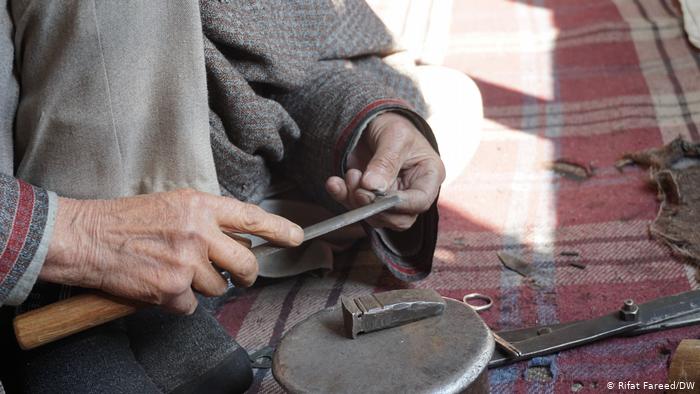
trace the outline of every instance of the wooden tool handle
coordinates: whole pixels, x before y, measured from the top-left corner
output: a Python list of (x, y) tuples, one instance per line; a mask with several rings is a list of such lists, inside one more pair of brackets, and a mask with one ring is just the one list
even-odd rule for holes
[[(141, 303), (124, 299), (99, 292), (95, 292), (76, 296), (31, 311), (20, 315), (14, 318), (14, 329), (18, 344), (23, 350), (29, 350), (71, 335), (134, 313)], [(233, 233), (227, 233), (227, 235), (246, 248), (251, 248), (251, 240)]]
[[(672, 385), (675, 381), (675, 386), (668, 391), (670, 393), (686, 393), (691, 392), (695, 393), (700, 392), (700, 340), (694, 339), (683, 339), (680, 343), (672, 357), (668, 375), (668, 383)], [(695, 383), (692, 388), (686, 384), (690, 383)], [(682, 386), (679, 382), (684, 382)]]
[(72, 297), (28, 312), (15, 317), (13, 325), (18, 344), (23, 350), (29, 350), (96, 326), (134, 313), (140, 305), (136, 302), (118, 298), (102, 293), (89, 293)]

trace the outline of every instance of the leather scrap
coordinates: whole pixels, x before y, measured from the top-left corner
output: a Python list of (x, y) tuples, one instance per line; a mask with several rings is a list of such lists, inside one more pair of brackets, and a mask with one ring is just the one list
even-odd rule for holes
[(504, 266), (509, 269), (527, 278), (530, 275), (532, 268), (530, 263), (522, 258), (503, 251), (500, 251), (496, 253), (499, 259)]
[(655, 182), (661, 202), (658, 214), (654, 221), (650, 226), (649, 231), (654, 237), (666, 244), (675, 252), (696, 262), (700, 262), (700, 229), (697, 224), (700, 223), (700, 144), (686, 141), (679, 138), (663, 147), (639, 152), (625, 154), (622, 159), (641, 166), (649, 168), (651, 179)]

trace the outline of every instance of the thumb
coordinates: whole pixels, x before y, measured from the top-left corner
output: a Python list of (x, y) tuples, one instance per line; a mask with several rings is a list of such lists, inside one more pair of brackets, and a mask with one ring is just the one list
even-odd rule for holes
[(376, 190), (383, 192), (387, 190), (397, 177), (405, 160), (407, 153), (405, 138), (395, 139), (397, 138), (378, 138), (376, 151), (368, 163), (360, 183), (361, 188), (372, 191)]

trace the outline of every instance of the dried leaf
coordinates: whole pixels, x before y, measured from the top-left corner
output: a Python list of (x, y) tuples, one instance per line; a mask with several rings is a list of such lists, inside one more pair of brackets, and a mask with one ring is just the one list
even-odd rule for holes
[(586, 166), (576, 162), (566, 159), (559, 159), (554, 161), (549, 164), (549, 168), (555, 172), (561, 175), (574, 180), (581, 181), (590, 178), (592, 175), (592, 170), (590, 166)]
[(635, 161), (629, 158), (623, 158), (617, 161), (616, 161), (614, 165), (619, 172), (622, 172), (624, 167), (632, 165), (636, 164), (635, 163)]
[(505, 267), (523, 276), (527, 277), (531, 272), (531, 264), (528, 262), (517, 256), (515, 256), (503, 251), (501, 251), (496, 253), (499, 259)]
[(573, 257), (579, 257), (580, 255), (578, 252), (574, 251), (563, 251), (559, 254), (562, 256)]

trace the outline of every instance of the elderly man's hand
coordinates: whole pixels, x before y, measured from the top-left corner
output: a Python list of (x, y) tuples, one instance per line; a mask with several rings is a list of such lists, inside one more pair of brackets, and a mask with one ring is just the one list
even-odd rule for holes
[(252, 252), (223, 233), (228, 232), (255, 234), (281, 245), (294, 246), (303, 241), (303, 230), (286, 219), (267, 213), (259, 207), (232, 199), (188, 190), (182, 190), (113, 200), (84, 200), (60, 199), (54, 234), (39, 278), (46, 281), (99, 289), (115, 295), (160, 305), (178, 313), (192, 313), (198, 305), (192, 287), (207, 296), (222, 295), (226, 289), (226, 282), (210, 262), (231, 273), (233, 279), (238, 285), (249, 286), (254, 282), (258, 272), (257, 262)]
[(368, 191), (396, 192), (403, 201), (395, 208), (367, 220), (374, 227), (384, 227), (399, 231), (410, 228), (419, 214), (427, 210), (437, 197), (440, 185), (445, 177), (445, 168), (439, 156), (410, 120), (396, 113), (388, 112), (378, 116), (368, 125), (356, 147), (348, 159), (348, 170), (345, 175), (345, 179), (338, 177), (330, 177), (326, 183), (326, 189), (335, 200), (349, 208), (353, 208), (370, 203), (374, 198), (374, 194)]

